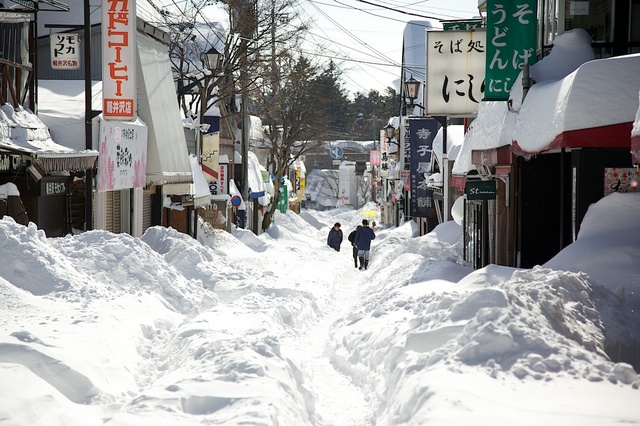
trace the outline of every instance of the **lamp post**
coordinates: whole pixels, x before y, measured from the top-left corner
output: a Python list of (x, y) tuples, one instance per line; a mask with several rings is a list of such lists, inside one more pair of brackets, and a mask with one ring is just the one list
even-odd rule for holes
[[(196, 141), (196, 156), (198, 164), (202, 165), (202, 155), (204, 147), (204, 136), (205, 132), (204, 123), (204, 119), (208, 104), (208, 88), (210, 79), (215, 76), (216, 72), (220, 70), (222, 65), (222, 56), (215, 48), (211, 47), (208, 51), (203, 54), (202, 59), (204, 66), (210, 73), (205, 73), (201, 82), (196, 82), (200, 90), (200, 102), (199, 125), (199, 135)], [(198, 213), (194, 203), (193, 216), (193, 237), (197, 238)]]
[(384, 130), (386, 139), (387, 139), (388, 143), (390, 143), (390, 140), (395, 137), (395, 133), (396, 129), (390, 124), (389, 124), (382, 130)]
[(409, 99), (410, 107), (412, 109), (416, 106), (422, 107), (419, 105), (415, 105), (414, 102), (418, 96), (421, 83), (420, 81), (416, 80), (410, 75), (410, 79), (405, 81), (403, 85), (404, 85), (404, 92), (405, 96)]
[(201, 158), (203, 147), (205, 130), (202, 126), (204, 123), (204, 118), (208, 105), (208, 87), (210, 79), (222, 68), (222, 55), (212, 46), (208, 51), (203, 54), (202, 60), (207, 70), (211, 71), (211, 75), (205, 75), (202, 83), (200, 86), (201, 93), (200, 95), (201, 99), (200, 112), (200, 136), (198, 139), (198, 145), (196, 151), (196, 155), (199, 163), (203, 162)]

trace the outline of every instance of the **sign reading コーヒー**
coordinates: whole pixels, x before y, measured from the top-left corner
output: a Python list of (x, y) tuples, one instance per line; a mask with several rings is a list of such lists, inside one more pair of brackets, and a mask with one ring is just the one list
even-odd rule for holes
[(122, 120), (134, 120), (136, 116), (136, 5), (135, 0), (102, 0), (102, 45), (103, 59), (103, 119)]

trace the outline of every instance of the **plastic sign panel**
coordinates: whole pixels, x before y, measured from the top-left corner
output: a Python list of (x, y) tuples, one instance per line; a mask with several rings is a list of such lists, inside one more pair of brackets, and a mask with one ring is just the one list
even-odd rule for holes
[(468, 200), (491, 200), (496, 199), (497, 195), (497, 188), (495, 180), (487, 180), (489, 181), (476, 180), (472, 181), (467, 179), (464, 192)]
[(102, 0), (102, 58), (103, 98), (103, 117), (107, 120), (134, 120), (136, 116), (136, 54), (137, 50), (136, 35), (136, 5), (135, 0)]
[(52, 34), (50, 38), (50, 45), (51, 67), (55, 70), (76, 70), (80, 68), (80, 51), (79, 38), (78, 34)]
[(218, 167), (218, 178), (216, 179), (209, 180), (208, 175), (204, 174), (207, 179), (209, 190), (211, 195), (221, 195), (228, 194), (227, 186), (228, 186), (227, 180), (228, 176), (228, 163), (221, 163)]
[(484, 98), (486, 46), (486, 35), (484, 30), (474, 30), (472, 31), (427, 31), (426, 56), (427, 71), (426, 88), (426, 115), (437, 116), (445, 116), (454, 115), (467, 116), (473, 114), (477, 109), (479, 102)]
[(146, 182), (147, 141), (148, 127), (140, 122), (121, 122), (100, 120), (100, 133), (97, 190), (115, 190), (135, 188), (143, 188)]
[(371, 150), (370, 153), (370, 165), (373, 166), (379, 166), (380, 164), (380, 151), (378, 150)]
[(508, 0), (487, 0), (487, 41), (486, 83), (485, 100), (508, 100), (512, 86), (524, 64), (532, 64), (536, 62), (537, 0), (523, 0), (516, 2)]

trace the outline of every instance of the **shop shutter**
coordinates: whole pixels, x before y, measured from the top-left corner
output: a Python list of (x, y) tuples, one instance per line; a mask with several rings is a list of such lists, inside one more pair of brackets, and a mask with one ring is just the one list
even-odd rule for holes
[(53, 196), (39, 197), (37, 201), (38, 205), (38, 221), (37, 223), (39, 228), (45, 231), (47, 237), (60, 237), (65, 235), (65, 221), (66, 215), (65, 209), (66, 195), (57, 195)]
[(121, 233), (121, 214), (120, 191), (108, 191), (106, 197), (106, 210), (105, 214), (106, 220), (106, 230), (115, 233)]
[(152, 226), (152, 208), (153, 194), (150, 192), (145, 192), (143, 195), (143, 210), (142, 231), (143, 233), (150, 227)]

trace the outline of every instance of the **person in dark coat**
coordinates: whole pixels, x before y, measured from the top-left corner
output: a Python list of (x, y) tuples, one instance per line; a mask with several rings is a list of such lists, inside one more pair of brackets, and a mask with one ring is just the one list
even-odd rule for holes
[(343, 234), (341, 230), (341, 224), (338, 222), (336, 222), (330, 231), (327, 240), (327, 244), (332, 248), (339, 252), (340, 250), (340, 246), (342, 242), (343, 238)]
[(357, 268), (358, 266), (358, 249), (356, 244), (355, 243), (355, 237), (357, 230), (361, 228), (361, 225), (358, 225), (356, 229), (349, 234), (348, 239), (352, 246), (352, 251), (354, 262), (355, 267)]
[(358, 249), (358, 256), (360, 263), (360, 270), (366, 269), (368, 268), (370, 253), (371, 241), (375, 239), (375, 234), (373, 230), (369, 227), (368, 220), (364, 219), (362, 221), (362, 226), (357, 231), (355, 237), (355, 243)]

